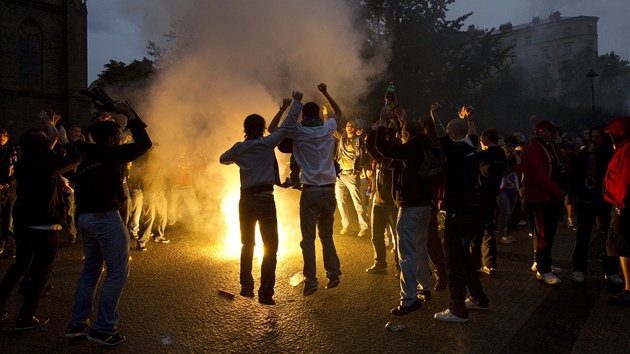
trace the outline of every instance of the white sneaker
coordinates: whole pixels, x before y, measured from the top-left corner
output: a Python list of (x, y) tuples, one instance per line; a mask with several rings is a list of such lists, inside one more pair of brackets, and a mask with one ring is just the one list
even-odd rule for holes
[[(562, 269), (558, 267), (556, 267), (552, 265), (551, 268), (551, 272), (554, 274), (558, 274), (562, 273)], [(531, 268), (532, 271), (536, 272), (538, 271), (537, 266), (537, 262), (534, 262)]]
[(615, 285), (620, 285), (624, 283), (624, 281), (619, 275), (615, 274), (613, 275), (606, 275), (605, 278)]
[(574, 222), (572, 218), (568, 218), (567, 221), (567, 227), (570, 228), (574, 228), (575, 226)]
[(527, 225), (527, 221), (523, 220), (521, 220), (518, 222), (518, 226), (522, 226)]
[(434, 313), (434, 318), (437, 320), (445, 322), (457, 322), (461, 323), (468, 322), (468, 318), (464, 318), (456, 316), (450, 312), (450, 308), (443, 311), (435, 314)]
[(573, 281), (577, 283), (584, 283), (585, 279), (585, 278), (583, 273), (579, 271), (576, 271), (572, 273), (573, 275)]
[(510, 237), (500, 237), (498, 240), (499, 243), (507, 245), (511, 244), (513, 242), (508, 238)]
[(543, 281), (544, 282), (549, 285), (554, 285), (558, 284), (562, 281), (561, 280), (555, 276), (552, 272), (541, 274), (538, 272), (536, 272), (536, 278)]

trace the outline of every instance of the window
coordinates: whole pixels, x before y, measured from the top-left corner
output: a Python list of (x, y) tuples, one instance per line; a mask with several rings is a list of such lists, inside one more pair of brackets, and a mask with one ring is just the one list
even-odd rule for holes
[(548, 59), (549, 57), (549, 49), (547, 48), (542, 48), (541, 51), (541, 57), (544, 59)]
[(587, 30), (587, 34), (593, 34), (593, 27), (592, 25), (588, 25), (586, 26)]
[(41, 32), (36, 22), (31, 19), (27, 19), (22, 24), (19, 31), (20, 41), (20, 54), (19, 58), (20, 76), (20, 84), (26, 86), (40, 86), (41, 82)]
[(588, 42), (587, 44), (587, 48), (592, 51), (594, 50), (594, 46), (592, 42)]
[(531, 36), (527, 36), (526, 38), (525, 36), (525, 44), (528, 45), (532, 44), (532, 40)]
[(571, 55), (572, 53), (572, 46), (571, 44), (567, 44), (565, 45), (564, 46), (564, 55)]
[(572, 33), (571, 32), (571, 28), (564, 28), (564, 37), (571, 37)]
[(546, 32), (540, 34), (541, 42), (545, 42), (548, 41), (548, 33)]

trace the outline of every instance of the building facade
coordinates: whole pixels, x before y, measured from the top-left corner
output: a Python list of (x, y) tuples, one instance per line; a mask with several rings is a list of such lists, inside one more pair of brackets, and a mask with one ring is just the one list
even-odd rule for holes
[(35, 120), (40, 109), (51, 108), (62, 116), (61, 123), (66, 126), (85, 122), (90, 118), (91, 106), (90, 100), (84, 96), (80, 95), (79, 91), (87, 86), (87, 15), (86, 0), (1, 0), (0, 5), (0, 128), (10, 128), (14, 142), (27, 130), (37, 126)]
[(598, 53), (597, 30), (598, 17), (588, 16), (564, 17), (558, 11), (550, 14), (546, 20), (535, 16), (530, 23), (513, 26), (510, 22), (501, 25), (492, 34), (503, 35), (497, 49), (511, 48), (507, 58), (506, 64), (515, 64), (520, 63), (525, 65), (534, 59), (541, 60), (547, 63), (549, 71), (553, 78), (557, 80), (561, 67), (576, 54), (586, 48), (593, 50), (596, 54)]

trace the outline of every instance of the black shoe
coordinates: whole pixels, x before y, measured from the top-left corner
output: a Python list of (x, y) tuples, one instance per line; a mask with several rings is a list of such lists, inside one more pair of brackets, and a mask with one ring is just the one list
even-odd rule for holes
[(24, 319), (18, 318), (16, 322), (15, 329), (17, 331), (21, 331), (36, 328), (44, 325), (48, 323), (49, 319), (48, 318), (42, 319), (41, 320), (35, 317), (36, 316), (31, 316), (30, 318)]
[(147, 251), (147, 247), (146, 247), (145, 243), (137, 241), (137, 250), (140, 251)]
[(94, 342), (109, 346), (113, 346), (121, 343), (125, 341), (126, 337), (117, 333), (112, 334), (110, 335), (101, 333), (91, 329), (87, 335), (87, 339)]
[(305, 285), (303, 295), (305, 296), (309, 296), (315, 293), (318, 289), (318, 288), (315, 284), (315, 286), (310, 285), (312, 286)]
[(420, 310), (422, 306), (422, 302), (420, 300), (416, 300), (412, 305), (408, 306), (399, 305), (399, 306), (391, 310), (391, 314), (398, 316), (403, 316), (408, 314), (414, 311)]
[(251, 289), (242, 288), (240, 292), (240, 295), (244, 297), (247, 297), (251, 298), (255, 297), (254, 291)]
[(386, 266), (383, 266), (375, 264), (374, 265), (367, 269), (366, 270), (367, 273), (374, 274), (382, 273), (386, 272)]
[(442, 291), (446, 289), (448, 285), (446, 281), (437, 281), (433, 289), (435, 291)]
[(66, 331), (65, 336), (68, 337), (76, 337), (85, 336), (90, 332), (90, 328), (89, 324), (85, 323), (81, 323), (79, 324), (69, 324)]
[(419, 300), (424, 302), (431, 301), (432, 299), (430, 291), (419, 291), (417, 295), (417, 297)]
[(608, 299), (608, 304), (618, 306), (630, 306), (630, 290), (625, 290), (625, 289), (620, 292), (612, 296)]
[(331, 289), (337, 287), (340, 283), (340, 279), (338, 278), (334, 278), (329, 280), (326, 286), (326, 289)]
[(259, 296), (259, 301), (257, 301), (261, 304), (268, 305), (276, 305), (276, 302), (271, 298), (260, 298)]

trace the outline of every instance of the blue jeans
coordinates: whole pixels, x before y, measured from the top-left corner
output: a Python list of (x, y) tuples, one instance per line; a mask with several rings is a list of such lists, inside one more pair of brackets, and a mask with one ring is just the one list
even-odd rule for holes
[(154, 192), (147, 192), (144, 196), (143, 210), (142, 212), (143, 218), (142, 227), (140, 230), (140, 237), (137, 242), (144, 243), (149, 242), (152, 231), (154, 228), (156, 231), (155, 237), (164, 237), (167, 223), (167, 200), (162, 190)]
[(430, 206), (416, 206), (400, 208), (398, 214), (397, 227), (399, 264), (401, 269), (400, 284), (401, 306), (409, 306), (416, 301), (418, 289), (422, 290), (426, 290), (430, 289), (430, 280), (431, 272), (429, 266), (427, 243), (427, 229), (431, 211)]
[(344, 174), (343, 170), (338, 176), (335, 186), (335, 193), (341, 218), (342, 227), (347, 229), (350, 225), (350, 218), (349, 213), (352, 209), (347, 204), (344, 198), (346, 191), (349, 193), (353, 204), (356, 211), (359, 224), (361, 230), (369, 229), (369, 221), (366, 208), (364, 206), (360, 193), (360, 178), (352, 173)]
[(274, 295), (275, 273), (277, 261), (278, 239), (278, 230), (275, 200), (273, 194), (259, 193), (261, 194), (242, 195), (239, 204), (239, 215), (242, 247), (241, 252), (240, 275), (240, 282), (243, 289), (253, 290), (254, 286), (254, 280), (252, 276), (252, 266), (255, 243), (255, 231), (256, 223), (258, 222), (264, 250), (261, 268), (261, 281), (258, 293), (259, 298), (265, 298), (270, 299)]
[(91, 314), (92, 308), (92, 302), (97, 284), (101, 276), (104, 263), (106, 267), (106, 275), (100, 292), (97, 316), (92, 328), (100, 333), (109, 334), (115, 334), (118, 320), (118, 304), (129, 275), (129, 235), (118, 210), (99, 213), (87, 213), (79, 215), (79, 227), (82, 234), (85, 258), (84, 268), (77, 283), (75, 292), (74, 303), (70, 323), (75, 324), (86, 323)]
[(499, 237), (507, 237), (509, 234), (512, 214), (516, 206), (518, 196), (516, 193), (509, 195), (506, 191), (502, 191), (496, 198), (499, 211), (498, 223), (497, 228)]
[(333, 240), (333, 227), (335, 207), (336, 201), (333, 187), (305, 187), (301, 193), (300, 204), (300, 224), (302, 235), (301, 245), (304, 262), (303, 274), (305, 277), (305, 286), (317, 286), (315, 246), (316, 228), (322, 245), (324, 267), (326, 271), (326, 277), (330, 279), (338, 279), (341, 274), (340, 267), (340, 263)]

